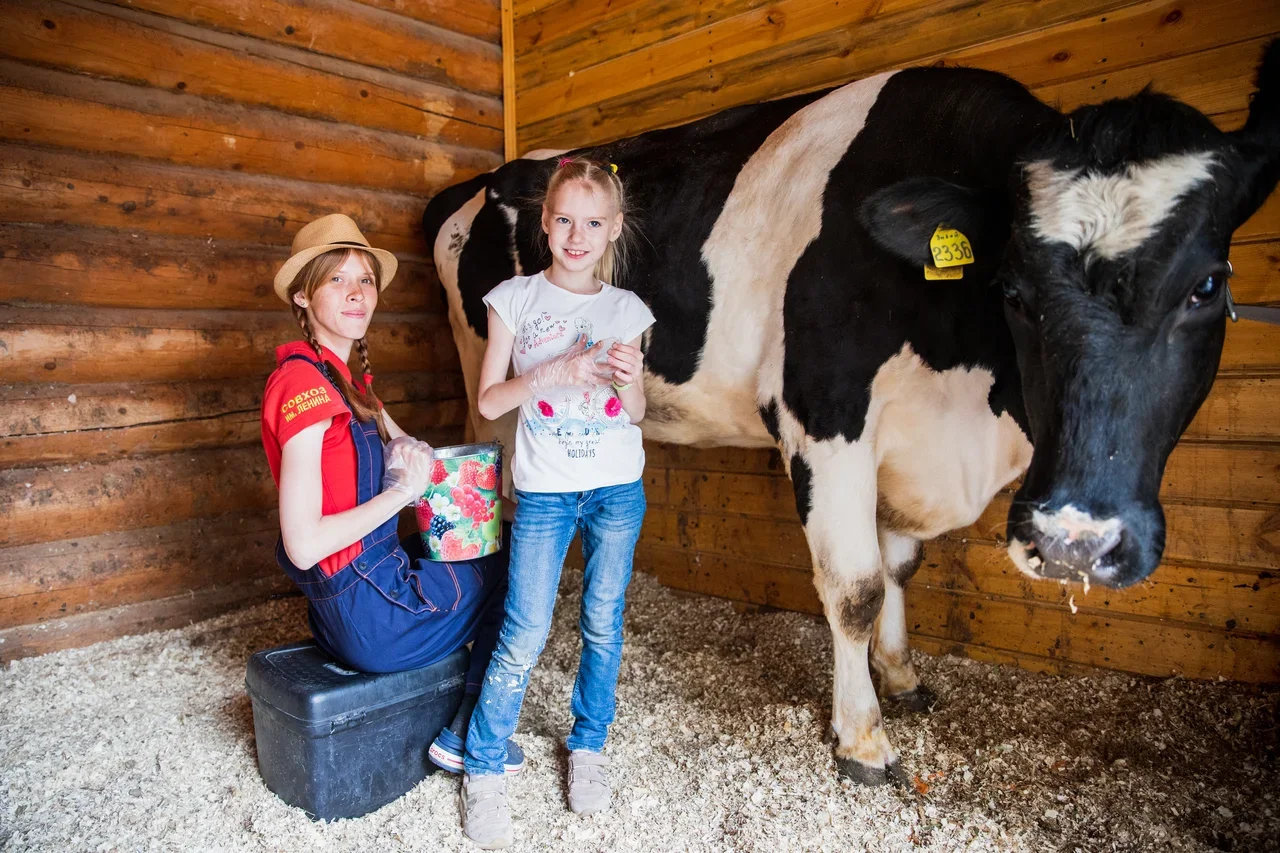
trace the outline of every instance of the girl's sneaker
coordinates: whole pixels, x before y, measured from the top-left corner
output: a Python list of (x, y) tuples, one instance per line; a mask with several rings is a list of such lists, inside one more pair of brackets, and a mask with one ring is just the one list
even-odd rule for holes
[(582, 750), (572, 750), (569, 755), (568, 784), (568, 798), (570, 807), (573, 812), (580, 815), (587, 815), (606, 810), (610, 805), (611, 791), (608, 785), (605, 771), (609, 764), (609, 760), (604, 754)]
[(460, 792), (460, 805), (463, 822), (464, 835), (483, 849), (505, 848), (512, 843), (514, 834), (506, 791), (506, 780), (504, 774), (474, 776), (466, 774)]
[[(428, 757), (434, 764), (450, 773), (463, 773), (464, 740), (448, 728), (444, 728), (429, 748)], [(509, 738), (506, 743), (506, 757), (504, 761), (504, 774), (512, 777), (521, 772), (525, 765), (525, 757), (521, 748)]]

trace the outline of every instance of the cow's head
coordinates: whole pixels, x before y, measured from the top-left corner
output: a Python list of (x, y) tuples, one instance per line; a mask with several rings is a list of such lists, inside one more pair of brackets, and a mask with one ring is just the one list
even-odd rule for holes
[[(1009, 553), (1020, 569), (1033, 576), (1127, 586), (1149, 575), (1160, 561), (1166, 535), (1158, 493), (1167, 457), (1205, 397), (1215, 377), (1224, 340), (1230, 236), (1264, 201), (1280, 177), (1280, 40), (1267, 48), (1247, 123), (1239, 132), (1223, 133), (1199, 112), (1170, 98), (1149, 92), (1076, 110), (1019, 158), (1009, 190), (998, 198), (938, 181), (914, 181), (885, 188), (866, 204), (863, 217), (878, 241), (899, 253), (908, 242), (923, 248), (938, 221), (969, 229), (979, 241), (1004, 248), (991, 285), (1003, 290), (1005, 316), (1015, 344), (1026, 418), (1035, 453), (1008, 516)], [(902, 211), (929, 211), (917, 234), (904, 227)]]

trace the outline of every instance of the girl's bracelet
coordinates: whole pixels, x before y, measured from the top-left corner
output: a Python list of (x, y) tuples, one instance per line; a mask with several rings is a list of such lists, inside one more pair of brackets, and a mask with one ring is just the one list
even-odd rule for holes
[(631, 388), (633, 383), (628, 383), (624, 385), (620, 385), (616, 380), (611, 382), (611, 386), (617, 391), (621, 392)]

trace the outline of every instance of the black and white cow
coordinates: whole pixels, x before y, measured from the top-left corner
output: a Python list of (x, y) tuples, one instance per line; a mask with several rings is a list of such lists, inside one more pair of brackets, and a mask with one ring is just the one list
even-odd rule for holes
[[(1224, 134), (1197, 110), (1152, 91), (1060, 114), (1006, 76), (972, 69), (911, 69), (878, 75), (833, 90), (735, 108), (699, 121), (585, 150), (583, 155), (618, 164), (644, 236), (626, 284), (650, 305), (658, 321), (646, 338), (646, 438), (678, 443), (778, 447), (786, 463), (811, 551), (815, 580), (834, 638), (833, 727), (838, 767), (849, 777), (871, 784), (900, 776), (867, 665), (875, 666), (883, 694), (923, 706), (930, 700), (908, 659), (902, 588), (918, 564), (921, 541), (973, 522), (1000, 488), (1026, 472), (1008, 518), (1009, 555), (1032, 577), (1089, 580), (1111, 586), (1131, 585), (1156, 569), (1166, 539), (1158, 491), (1167, 456), (1212, 385), (1224, 339), (1229, 237), (1269, 194), (1280, 175), (1280, 41), (1267, 48), (1246, 126)], [(535, 200), (556, 163), (543, 151), (442, 192), (428, 207), (423, 222), (443, 282), (479, 437), (511, 440), (514, 420), (485, 423), (473, 411), (487, 319), (480, 297), (501, 280), (545, 266)], [(958, 281), (924, 280), (931, 235), (941, 223), (967, 234), (976, 258)]]

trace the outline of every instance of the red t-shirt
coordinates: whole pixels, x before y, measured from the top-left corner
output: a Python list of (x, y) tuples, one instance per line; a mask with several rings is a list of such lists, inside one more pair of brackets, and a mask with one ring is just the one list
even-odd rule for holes
[[(322, 514), (327, 516), (357, 507), (357, 452), (349, 428), (351, 413), (336, 388), (312, 364), (299, 360), (283, 363), (287, 357), (297, 354), (316, 361), (316, 353), (307, 342), (297, 341), (276, 348), (277, 368), (267, 380), (262, 406), (262, 439), (271, 472), (278, 487), (283, 446), (302, 429), (331, 418), (332, 422), (324, 433), (321, 460), (322, 492)], [(326, 576), (331, 576), (362, 553), (362, 542), (358, 541), (321, 560), (319, 566)], [(323, 360), (350, 381), (351, 371), (334, 352), (322, 347)]]

